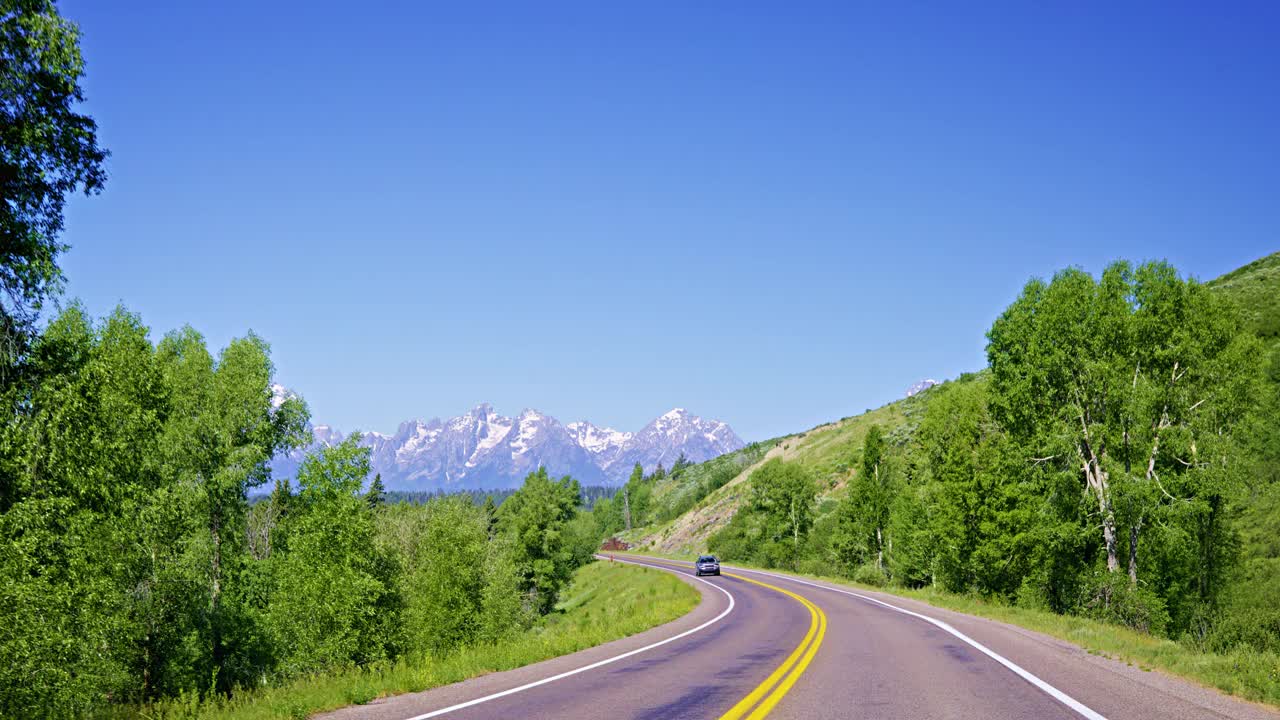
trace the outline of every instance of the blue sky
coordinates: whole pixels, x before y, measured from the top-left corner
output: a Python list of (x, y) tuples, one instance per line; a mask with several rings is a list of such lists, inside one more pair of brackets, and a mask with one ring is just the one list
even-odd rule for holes
[(1074, 264), (1096, 272), (1113, 258), (1162, 258), (1205, 280), (1280, 248), (1280, 55), (1277, 4), (1063, 3), (1056, 10), (1027, 3), (674, 3), (161, 2), (62, 0), (62, 13), (82, 24), (88, 105), (112, 154), (107, 191), (68, 208), (67, 292), (101, 315), (120, 301), (141, 314), (157, 335), (189, 322), (218, 346), (252, 328), (271, 342), (279, 380), (305, 394), (317, 422), (387, 431), (404, 418), (455, 415), (484, 400), (509, 414), (533, 406), (561, 418), (633, 429), (675, 405), (728, 421), (748, 440), (793, 432), (896, 399), (916, 379), (949, 377), (984, 366), (984, 331), (1028, 279)]

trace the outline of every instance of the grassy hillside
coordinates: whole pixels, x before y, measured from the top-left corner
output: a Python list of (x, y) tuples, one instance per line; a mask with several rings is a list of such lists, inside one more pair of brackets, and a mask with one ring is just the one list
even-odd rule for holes
[(1255, 332), (1268, 344), (1272, 401), (1260, 421), (1254, 441), (1259, 458), (1254, 474), (1256, 481), (1240, 508), (1237, 523), (1241, 536), (1241, 550), (1243, 557), (1242, 577), (1235, 587), (1232, 600), (1238, 607), (1266, 607), (1280, 596), (1280, 447), (1280, 433), (1276, 427), (1280, 422), (1280, 253), (1273, 253), (1207, 283), (1211, 287), (1233, 299), (1240, 308)]
[[(802, 463), (813, 470), (819, 482), (819, 512), (831, 511), (850, 478), (868, 428), (878, 423), (894, 441), (904, 441), (914, 432), (931, 392), (926, 391), (915, 396), (894, 402), (862, 414), (819, 426), (805, 432), (756, 444), (746, 449), (688, 469), (699, 475), (716, 471), (708, 466), (731, 463), (741, 469), (733, 478), (694, 504), (677, 517), (650, 527), (636, 529), (624, 538), (645, 548), (664, 553), (702, 552), (710, 535), (725, 526), (746, 500), (748, 487), (745, 481), (752, 471), (766, 460), (776, 457)], [(667, 478), (658, 482), (654, 490), (655, 498), (680, 497), (687, 479)], [(961, 381), (970, 382), (974, 376), (967, 376)]]
[[(830, 511), (852, 475), (854, 463), (860, 455), (867, 428), (878, 423), (896, 446), (908, 443), (935, 391), (927, 391), (858, 415), (844, 418), (797, 434), (758, 443), (746, 449), (688, 469), (683, 476), (660, 480), (654, 489), (654, 498), (667, 509), (657, 515), (665, 521), (632, 531), (625, 539), (660, 553), (702, 552), (710, 535), (724, 526), (747, 499), (746, 477), (765, 460), (777, 457), (802, 463), (814, 472), (819, 482), (819, 514)], [(1205, 284), (1231, 298), (1239, 305), (1251, 328), (1273, 348), (1273, 356), (1280, 352), (1280, 252), (1260, 259)], [(1261, 496), (1245, 510), (1241, 525), (1246, 557), (1264, 559), (1268, 565), (1274, 561), (1276, 572), (1266, 574), (1280, 579), (1280, 518), (1280, 488), (1272, 488), (1274, 496)], [(686, 504), (697, 481), (730, 465), (742, 469), (730, 480), (694, 503)], [(984, 373), (967, 375), (954, 382), (981, 382)], [(1280, 376), (1280, 361), (1271, 376)]]
[(1273, 345), (1280, 340), (1280, 251), (1257, 260), (1207, 283), (1208, 286), (1230, 297), (1239, 305), (1252, 328), (1258, 335)]

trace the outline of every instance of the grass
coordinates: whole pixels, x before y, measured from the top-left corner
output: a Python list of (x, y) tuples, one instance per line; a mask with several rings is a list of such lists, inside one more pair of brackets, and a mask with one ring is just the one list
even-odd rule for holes
[[(768, 569), (773, 572), (816, 580), (850, 588), (883, 593), (920, 601), (932, 606), (1003, 622), (1071, 642), (1091, 653), (1129, 664), (1144, 670), (1158, 670), (1248, 700), (1280, 707), (1280, 655), (1247, 650), (1219, 653), (1204, 652), (1191, 645), (1138, 632), (1128, 628), (1077, 616), (1061, 615), (1049, 611), (1014, 606), (973, 595), (959, 595), (931, 589), (878, 588), (851, 582), (847, 579), (808, 575)], [(647, 552), (643, 554), (691, 562), (694, 556)], [(734, 563), (747, 568), (757, 568), (749, 563)]]
[(1207, 285), (1232, 299), (1242, 310), (1251, 329), (1264, 339), (1274, 341), (1280, 337), (1280, 258), (1280, 253), (1274, 253), (1257, 260), (1211, 281)]
[(693, 609), (699, 601), (699, 592), (667, 572), (618, 563), (596, 562), (578, 569), (555, 611), (530, 630), (500, 644), (468, 648), (443, 658), (417, 658), (366, 669), (352, 669), (296, 679), (282, 686), (241, 693), (232, 698), (200, 702), (191, 697), (131, 711), (121, 718), (198, 718), (202, 720), (300, 720), (313, 714), (354, 704), (364, 704), (381, 697), (419, 691), (572, 653), (637, 633), (678, 618)]

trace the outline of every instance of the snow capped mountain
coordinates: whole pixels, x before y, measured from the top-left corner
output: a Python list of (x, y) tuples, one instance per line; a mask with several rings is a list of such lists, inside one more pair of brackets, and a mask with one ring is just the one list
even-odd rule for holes
[[(526, 475), (544, 465), (553, 476), (569, 474), (585, 485), (623, 483), (637, 461), (649, 472), (661, 463), (669, 467), (682, 452), (690, 461), (699, 462), (742, 447), (745, 443), (723, 422), (702, 419), (682, 409), (671, 410), (634, 434), (600, 427), (584, 421), (566, 424), (529, 408), (513, 418), (496, 414), (490, 404), (481, 404), (462, 416), (444, 420), (413, 420), (402, 423), (394, 434), (361, 433), (360, 445), (371, 448), (371, 466), (391, 489), (422, 490), (494, 489), (518, 486)], [(308, 451), (342, 442), (348, 436), (324, 424), (311, 428), (315, 441), (311, 447), (277, 459), (272, 468), (277, 476), (292, 476)], [(276, 394), (282, 397), (288, 392), (282, 388)]]
[(609, 464), (635, 434), (617, 431), (611, 428), (600, 428), (586, 421), (580, 421), (568, 424), (566, 428), (577, 444), (592, 455), (598, 458), (603, 465)]
[(911, 397), (940, 383), (932, 378), (928, 378), (914, 384), (907, 389), (906, 393), (906, 397)]
[(612, 459), (606, 470), (615, 481), (625, 481), (635, 463), (640, 463), (648, 472), (660, 464), (670, 467), (682, 453), (691, 461), (699, 462), (742, 447), (744, 443), (727, 424), (716, 420), (707, 420), (692, 414), (682, 408), (676, 408), (655, 419), (627, 440), (618, 456)]

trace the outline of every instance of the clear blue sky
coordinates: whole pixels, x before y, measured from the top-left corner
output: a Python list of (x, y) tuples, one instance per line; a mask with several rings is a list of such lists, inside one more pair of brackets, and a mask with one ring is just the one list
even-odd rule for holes
[(750, 440), (796, 431), (896, 399), (916, 379), (949, 377), (984, 366), (984, 331), (1029, 278), (1075, 264), (1096, 272), (1111, 258), (1163, 258), (1205, 280), (1280, 248), (1280, 5), (1179, 3), (958, 3), (681, 3), (164, 2), (63, 0), (62, 12), (83, 26), (89, 103), (112, 155), (107, 191), (69, 206), (68, 292), (101, 315), (122, 300), (159, 334), (189, 322), (218, 346), (252, 328), (271, 342), (279, 380), (305, 394), (317, 422), (388, 431), (405, 418), (455, 415), (484, 400), (511, 414), (529, 405), (554, 415), (633, 429), (674, 405), (726, 420)]

